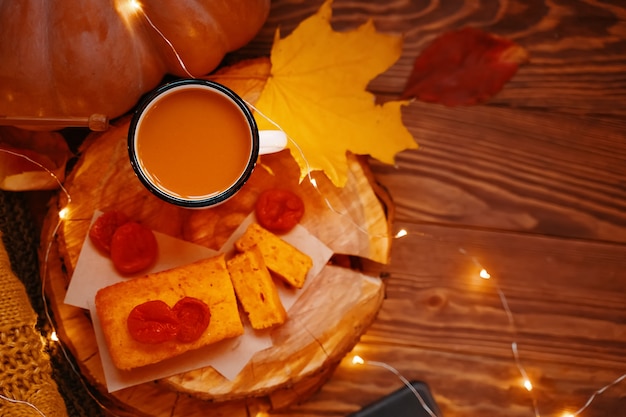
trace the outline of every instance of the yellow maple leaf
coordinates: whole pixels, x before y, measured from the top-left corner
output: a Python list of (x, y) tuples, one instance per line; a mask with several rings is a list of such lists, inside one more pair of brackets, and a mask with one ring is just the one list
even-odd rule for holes
[(371, 20), (350, 32), (336, 32), (331, 28), (332, 1), (326, 1), (316, 14), (303, 21), (288, 37), (281, 39), (277, 30), (271, 53), (271, 73), (256, 104), (261, 117), (256, 117), (260, 129), (273, 129), (277, 128), (264, 115), (280, 126), (291, 139), (289, 146), (291, 153), (301, 168), (301, 180), (312, 171), (323, 170), (335, 185), (341, 187), (345, 184), (347, 176), (346, 151), (362, 155), (368, 154), (382, 162), (392, 164), (397, 153), (405, 149), (416, 148), (417, 144), (402, 122), (400, 109), (408, 101), (392, 101), (376, 106), (374, 95), (366, 91), (368, 83), (376, 76), (387, 70), (400, 57), (402, 49), (402, 37), (378, 33)]

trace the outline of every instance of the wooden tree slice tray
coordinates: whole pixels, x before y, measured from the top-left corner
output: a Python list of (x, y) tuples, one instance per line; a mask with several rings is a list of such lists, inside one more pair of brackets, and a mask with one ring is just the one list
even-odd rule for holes
[[(366, 258), (381, 263), (387, 263), (390, 248), (389, 219), (373, 183), (366, 164), (354, 156), (349, 156), (349, 180), (344, 188), (336, 188), (322, 175), (314, 175), (317, 186), (306, 180), (299, 184), (299, 169), (288, 151), (262, 157), (250, 180), (234, 198), (215, 208), (199, 210), (184, 209), (167, 204), (149, 193), (134, 175), (127, 156), (126, 139), (129, 122), (126, 118), (106, 132), (89, 136), (80, 150), (81, 156), (64, 185), (71, 199), (63, 192), (53, 200), (44, 222), (40, 252), (45, 289), (57, 324), (57, 332), (61, 340), (77, 361), (81, 373), (100, 395), (100, 399), (118, 414), (160, 416), (253, 415), (257, 411), (281, 408), (305, 399), (327, 380), (338, 363), (352, 348), (376, 316), (384, 296), (383, 283), (377, 278), (371, 278), (344, 266), (332, 265), (325, 267), (315, 286), (310, 286), (290, 310), (288, 322), (272, 331), (272, 348), (258, 352), (234, 380), (227, 379), (210, 367), (107, 393), (102, 366), (93, 328), (87, 311), (67, 305), (63, 301), (94, 211), (116, 209), (160, 232), (217, 250), (253, 209), (257, 196), (265, 189), (277, 187), (291, 189), (304, 199), (306, 210), (302, 225), (337, 254)], [(67, 208), (65, 219), (59, 220), (59, 210)]]

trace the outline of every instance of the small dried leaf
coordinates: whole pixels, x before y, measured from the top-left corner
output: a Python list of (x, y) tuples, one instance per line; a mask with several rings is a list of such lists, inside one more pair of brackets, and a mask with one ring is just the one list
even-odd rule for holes
[(467, 28), (448, 32), (435, 39), (415, 60), (414, 67), (401, 98), (415, 98), (421, 101), (439, 103), (449, 106), (469, 105), (485, 102), (500, 91), (503, 87), (516, 73), (519, 65), (528, 60), (528, 54), (526, 50), (512, 41), (485, 32), (475, 28)]

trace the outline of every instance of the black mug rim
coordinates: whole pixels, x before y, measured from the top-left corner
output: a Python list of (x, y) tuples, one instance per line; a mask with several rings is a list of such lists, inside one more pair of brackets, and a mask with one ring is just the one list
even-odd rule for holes
[[(160, 86), (141, 99), (132, 116), (127, 139), (128, 154), (133, 171), (145, 188), (164, 201), (178, 206), (190, 208), (201, 208), (213, 206), (222, 203), (236, 194), (248, 180), (256, 165), (260, 147), (258, 127), (250, 110), (242, 98), (229, 88), (219, 83), (210, 80), (198, 79), (180, 79)], [(220, 193), (199, 199), (184, 199), (169, 194), (159, 188), (151, 182), (142, 170), (135, 151), (135, 136), (138, 124), (142, 115), (153, 102), (164, 93), (173, 89), (189, 85), (194, 85), (208, 87), (222, 93), (232, 100), (240, 109), (244, 115), (250, 128), (252, 143), (250, 158), (242, 174), (232, 186)]]

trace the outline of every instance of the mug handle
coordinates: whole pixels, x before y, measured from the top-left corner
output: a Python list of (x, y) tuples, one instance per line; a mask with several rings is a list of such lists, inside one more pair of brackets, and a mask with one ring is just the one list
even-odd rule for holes
[(268, 154), (278, 152), (282, 150), (286, 147), (287, 143), (287, 139), (286, 135), (283, 131), (279, 130), (260, 130), (259, 133), (259, 155)]

